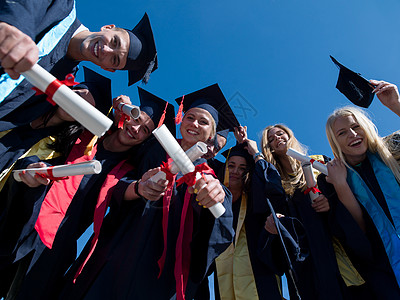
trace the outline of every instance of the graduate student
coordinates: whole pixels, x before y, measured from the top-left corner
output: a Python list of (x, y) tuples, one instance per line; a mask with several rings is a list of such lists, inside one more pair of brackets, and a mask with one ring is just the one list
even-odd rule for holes
[(217, 299), (282, 299), (281, 290), (279, 284), (279, 278), (258, 258), (258, 242), (263, 231), (265, 220), (270, 213), (266, 198), (277, 206), (283, 204), (285, 200), (285, 194), (281, 184), (280, 175), (273, 165), (267, 162), (258, 150), (256, 142), (247, 138), (246, 127), (235, 128), (235, 135), (241, 143), (223, 152), (226, 161), (221, 179), (228, 188), (232, 194), (233, 225), (235, 232), (234, 242), (216, 260), (216, 277), (218, 281), (217, 288), (215, 292)]
[[(102, 172), (96, 175), (74, 176), (59, 182), (55, 182), (50, 186), (40, 186), (42, 193), (41, 197), (37, 200), (30, 219), (24, 227), (16, 248), (15, 261), (20, 264), (12, 286), (7, 297), (15, 299), (55, 299), (59, 288), (60, 280), (76, 257), (76, 242), (81, 235), (93, 221), (95, 214), (95, 222), (101, 221), (108, 201), (107, 195), (111, 193), (117, 181), (137, 164), (138, 153), (142, 143), (148, 138), (163, 114), (166, 102), (143, 90), (139, 90), (139, 96), (141, 103), (141, 115), (137, 120), (131, 119), (126, 119), (122, 128), (117, 129), (94, 145), (90, 152), (86, 152), (88, 143), (94, 139), (85, 130), (73, 147), (67, 159), (76, 162), (83, 160), (97, 159), (102, 165)], [(25, 183), (32, 187), (48, 182), (43, 182), (41, 178), (34, 178), (28, 174), (21, 177)], [(169, 108), (167, 118), (174, 118), (173, 107), (169, 104)], [(100, 208), (104, 209), (102, 216), (96, 221), (96, 217)], [(130, 156), (132, 165), (125, 160)], [(37, 167), (39, 164), (31, 164), (30, 167)], [(23, 196), (29, 197), (29, 190)]]
[[(0, 133), (0, 191), (8, 177), (14, 163), (22, 156), (31, 156), (35, 155), (34, 149), (38, 148), (42, 150), (49, 149), (45, 144), (52, 144), (56, 136), (62, 132), (78, 126), (73, 118), (57, 105), (54, 105), (50, 110), (31, 122), (23, 126)], [(84, 68), (84, 83), (72, 86), (72, 90), (98, 109), (105, 114), (110, 110), (111, 104), (111, 80), (85, 67)], [(42, 151), (40, 155), (42, 160), (48, 155), (48, 151)]]
[[(390, 151), (396, 148), (388, 148), (379, 135), (375, 126), (363, 110), (353, 107), (342, 107), (333, 112), (328, 119), (326, 126), (326, 132), (330, 145), (335, 156), (334, 160), (328, 163), (328, 177), (319, 179), (321, 189), (335, 205), (335, 215), (332, 219), (332, 229), (334, 233), (340, 240), (363, 279), (368, 289), (366, 299), (396, 299), (400, 297), (400, 263), (400, 241), (398, 231), (400, 219), (398, 209), (400, 174), (400, 167), (398, 162)], [(400, 117), (400, 103), (398, 90), (395, 85), (384, 81), (369, 80), (370, 84), (375, 87), (373, 91), (381, 102)], [(327, 181), (333, 185), (326, 184)]]
[[(283, 212), (278, 210), (275, 211), (282, 214), (279, 219), (299, 245), (301, 253), (295, 255), (290, 245), (287, 246), (297, 280), (295, 286), (288, 273), (288, 286), (291, 299), (298, 299), (296, 288), (301, 299), (344, 299), (345, 286), (339, 271), (331, 238), (326, 223), (330, 209), (330, 205), (327, 198), (322, 194), (312, 202), (309, 195), (304, 193), (307, 188), (303, 170), (299, 161), (295, 160), (286, 154), (289, 147), (305, 154), (305, 150), (295, 137), (292, 131), (285, 125), (279, 124), (266, 127), (263, 132), (261, 145), (266, 160), (276, 166), (282, 178), (282, 185), (286, 194), (286, 208)], [(272, 215), (269, 215), (265, 223), (265, 229), (269, 234), (265, 236), (262, 255), (262, 259), (270, 259), (266, 262), (277, 272), (289, 271), (285, 260)]]
[[(65, 137), (66, 133), (78, 137), (82, 127), (67, 114), (56, 105), (49, 113), (33, 121), (31, 125), (21, 127), (13, 130), (0, 139), (0, 164), (2, 168), (0, 184), (0, 196), (2, 200), (0, 204), (0, 272), (5, 279), (1, 280), (0, 286), (9, 286), (2, 284), (13, 278), (3, 269), (9, 266), (12, 261), (12, 252), (19, 237), (22, 229), (31, 216), (35, 191), (31, 191), (27, 197), (18, 198), (18, 191), (22, 185), (16, 183), (11, 178), (7, 184), (7, 180), (11, 175), (15, 165), (17, 169), (26, 167), (28, 160), (51, 161), (51, 164), (64, 164), (70, 149)], [(85, 68), (85, 82), (73, 87), (73, 89), (104, 113), (108, 112), (111, 104), (111, 80)], [(69, 142), (72, 146), (74, 142), (72, 137)]]
[[(207, 143), (207, 148), (208, 152), (202, 157), (207, 160), (207, 164), (214, 170), (215, 174), (217, 174), (218, 175), (220, 171), (224, 164), (224, 163), (215, 158), (216, 155), (223, 149), (226, 144), (228, 135), (230, 130), (226, 129), (216, 133), (214, 139), (210, 139)], [(231, 128), (238, 127), (240, 123), (236, 120), (234, 120), (233, 125), (235, 125)]]
[(109, 71), (123, 69), (128, 71), (130, 85), (142, 79), (147, 82), (149, 78), (149, 74), (157, 68), (157, 60), (156, 49), (153, 35), (147, 13), (132, 30), (118, 28), (113, 25), (104, 25), (99, 32), (91, 32), (76, 19), (75, 1), (70, 0), (42, 1), (24, 0), (26, 1), (1, 1), (0, 6), (0, 109), (0, 131), (6, 130), (27, 124), (49, 110), (51, 105), (45, 100), (46, 96), (36, 96), (31, 84), (18, 75), (22, 72), (28, 70), (40, 59), (38, 63), (44, 68), (60, 80), (64, 80), (67, 74), (76, 72), (76, 67), (80, 61), (90, 61)]
[[(231, 195), (214, 176), (210, 175), (204, 159), (199, 159), (193, 163), (203, 170), (203, 179), (197, 181), (194, 190), (186, 184), (167, 186), (168, 182), (161, 180), (154, 184), (148, 178), (158, 172), (158, 168), (146, 172), (140, 180), (120, 181), (113, 196), (114, 199), (122, 199), (134, 205), (120, 225), (112, 228), (113, 220), (106, 220), (98, 241), (96, 248), (74, 283), (70, 276), (70, 282), (65, 286), (61, 299), (121, 299), (125, 298), (138, 299), (192, 299), (200, 283), (204, 278), (211, 263), (232, 241), (233, 232), (232, 228)], [(181, 136), (180, 145), (186, 151), (198, 141), (205, 141), (214, 137), (215, 133), (227, 121), (223, 110), (227, 102), (217, 84), (184, 96), (177, 99), (184, 113), (180, 129)], [(216, 220), (207, 208), (217, 203), (222, 203), (227, 211)], [(86, 259), (86, 253), (83, 259), (78, 259), (78, 266)], [(184, 177), (178, 173), (176, 180)], [(70, 272), (75, 274), (76, 269)]]

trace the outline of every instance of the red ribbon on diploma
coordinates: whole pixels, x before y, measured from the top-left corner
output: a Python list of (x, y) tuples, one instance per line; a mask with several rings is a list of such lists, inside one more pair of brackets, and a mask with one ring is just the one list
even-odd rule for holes
[(306, 189), (304, 192), (305, 196), (306, 195), (311, 192), (315, 193), (313, 194), (321, 193), (321, 192), (317, 187), (317, 185)]
[(320, 162), (320, 163), (324, 164), (326, 163), (320, 160), (316, 160), (311, 158), (310, 161), (311, 165), (312, 164), (316, 161)]
[(177, 180), (177, 184), (178, 186), (182, 184), (182, 183), (186, 183), (188, 186), (192, 186), (195, 185), (196, 181), (196, 175), (198, 172), (202, 174), (205, 173), (209, 173), (211, 170), (213, 175), (215, 175), (213, 171), (206, 163), (201, 163), (203, 164), (196, 165), (194, 171), (186, 174), (184, 176)]
[(57, 104), (52, 99), (55, 93), (63, 84), (67, 86), (73, 86), (79, 84), (79, 82), (75, 82), (75, 78), (73, 74), (66, 74), (65, 79), (61, 81), (57, 79), (50, 83), (46, 89), (44, 93), (42, 91), (35, 87), (31, 88), (37, 93), (34, 95), (38, 95), (45, 94), (49, 96), (45, 99), (49, 102), (54, 106)]
[(62, 177), (55, 177), (53, 174), (53, 168), (55, 167), (49, 167), (47, 170), (47, 174), (45, 173), (39, 173), (37, 172), (34, 174), (40, 177), (49, 179), (53, 181), (64, 180), (69, 178), (68, 176)]

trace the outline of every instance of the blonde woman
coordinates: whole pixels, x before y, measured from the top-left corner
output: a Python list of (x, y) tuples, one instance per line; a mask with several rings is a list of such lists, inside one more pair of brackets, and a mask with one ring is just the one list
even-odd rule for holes
[[(326, 126), (326, 133), (333, 152), (336, 158), (328, 164), (328, 171), (329, 175), (325, 180), (333, 185), (335, 193), (330, 193), (331, 201), (337, 201), (333, 228), (368, 286), (370, 299), (400, 299), (400, 238), (399, 234), (400, 222), (399, 202), (400, 198), (400, 166), (383, 140), (378, 134), (376, 127), (363, 110), (355, 107), (346, 107), (335, 110), (328, 119)], [(374, 91), (381, 102), (400, 117), (400, 99), (397, 87), (389, 82), (370, 80), (375, 87)], [(321, 186), (329, 192), (329, 185)]]
[[(278, 215), (281, 222), (288, 230), (300, 245), (303, 251), (308, 253), (308, 257), (292, 257), (292, 264), (298, 279), (297, 284), (298, 293), (302, 299), (344, 299), (344, 291), (345, 287), (338, 268), (332, 243), (326, 224), (330, 210), (330, 206), (326, 197), (322, 194), (312, 202), (308, 194), (304, 193), (307, 188), (301, 164), (286, 154), (288, 148), (292, 148), (305, 154), (305, 147), (301, 145), (287, 126), (280, 124), (266, 127), (263, 132), (262, 141), (262, 150), (267, 161), (275, 165), (282, 178), (282, 185), (286, 193), (287, 207), (285, 215)], [(265, 224), (265, 229), (271, 234), (269, 238), (269, 249), (273, 254), (278, 244), (277, 232), (271, 214)], [(281, 272), (286, 271), (284, 265), (284, 255), (274, 257), (273, 261), (277, 269), (281, 268)], [(295, 288), (291, 280), (288, 280), (289, 292), (292, 299), (297, 299)], [(300, 221), (302, 226), (294, 226), (296, 220)], [(270, 252), (266, 251), (265, 258)], [(268, 246), (263, 249), (268, 250)]]

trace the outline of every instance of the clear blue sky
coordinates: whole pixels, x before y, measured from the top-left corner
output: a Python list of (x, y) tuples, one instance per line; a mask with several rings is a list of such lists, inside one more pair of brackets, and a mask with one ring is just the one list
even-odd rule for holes
[[(400, 3), (394, 0), (382, 1), (361, 0), (313, 1), (299, 1), (257, 0), (249, 2), (239, 1), (109, 1), (99, 0), (95, 2), (77, 1), (78, 18), (93, 31), (98, 30), (105, 24), (114, 24), (132, 29), (146, 11), (149, 15), (155, 36), (160, 68), (152, 74), (150, 81), (144, 88), (168, 101), (173, 101), (177, 97), (218, 82), (242, 125), (248, 125), (249, 137), (259, 142), (262, 129), (268, 125), (283, 122), (291, 128), (299, 140), (310, 148), (310, 152), (331, 155), (324, 129), (326, 118), (335, 108), (351, 103), (335, 89), (338, 71), (329, 58), (330, 54), (342, 63), (369, 79), (382, 79), (396, 83), (400, 78)], [(399, 128), (398, 119), (375, 98), (369, 109), (381, 133), (385, 135)], [(127, 75), (122, 71), (111, 74), (89, 64), (94, 69), (111, 78), (113, 83), (113, 97), (122, 94), (129, 95), (133, 102), (138, 103), (136, 86), (127, 87)], [(229, 144), (235, 143), (231, 135)]]
[[(398, 84), (400, 80), (400, 4), (397, 0), (375, 1), (368, 0), (304, 1), (255, 0), (251, 1), (224, 0), (216, 1), (112, 1), (99, 0), (95, 1), (77, 1), (78, 18), (93, 31), (99, 30), (102, 25), (111, 24), (132, 29), (146, 11), (149, 15), (155, 36), (160, 68), (152, 74), (149, 84), (144, 88), (164, 99), (172, 102), (175, 98), (214, 83), (218, 83), (229, 101), (241, 124), (248, 126), (249, 137), (259, 142), (263, 128), (274, 123), (284, 123), (290, 127), (301, 142), (309, 147), (310, 153), (332, 155), (325, 134), (325, 122), (329, 114), (336, 108), (351, 103), (335, 89), (338, 71), (328, 56), (332, 55), (340, 62), (369, 79), (381, 79)], [(382, 136), (399, 129), (399, 120), (375, 98), (369, 109)], [(87, 65), (112, 79), (113, 95), (128, 94), (134, 103), (138, 103), (136, 86), (127, 87), (127, 76), (125, 72), (107, 73), (92, 65)], [(229, 145), (234, 145), (234, 140), (232, 135), (229, 140)]]

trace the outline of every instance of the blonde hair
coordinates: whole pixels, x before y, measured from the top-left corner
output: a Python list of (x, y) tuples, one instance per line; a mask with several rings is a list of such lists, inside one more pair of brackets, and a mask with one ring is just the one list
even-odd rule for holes
[(376, 127), (365, 111), (356, 107), (346, 106), (335, 110), (329, 117), (326, 124), (326, 134), (334, 156), (340, 158), (344, 162), (347, 167), (352, 168), (347, 163), (344, 155), (337, 140), (333, 131), (333, 126), (338, 117), (352, 116), (364, 132), (367, 142), (368, 151), (372, 153), (377, 153), (385, 164), (385, 165), (389, 167), (394, 175), (398, 183), (400, 184), (400, 166), (389, 150), (387, 146), (379, 135)]
[(293, 173), (291, 174), (287, 173), (282, 166), (278, 156), (274, 152), (271, 148), (268, 142), (268, 135), (269, 131), (273, 128), (280, 128), (288, 134), (289, 138), (287, 144), (287, 148), (292, 148), (304, 154), (308, 153), (307, 152), (307, 148), (303, 145), (296, 139), (292, 130), (285, 125), (281, 124), (277, 124), (268, 126), (263, 130), (261, 143), (262, 151), (267, 161), (273, 164), (277, 169), (281, 176), (282, 185), (286, 193), (292, 196), (295, 190), (299, 188), (304, 190), (306, 183), (301, 164), (298, 160), (296, 160), (289, 156), (289, 160)]

